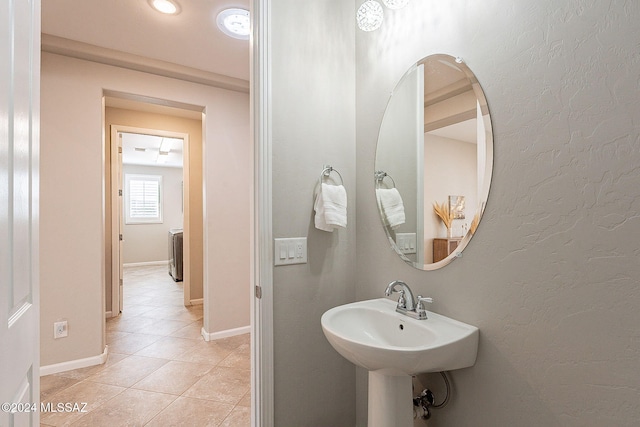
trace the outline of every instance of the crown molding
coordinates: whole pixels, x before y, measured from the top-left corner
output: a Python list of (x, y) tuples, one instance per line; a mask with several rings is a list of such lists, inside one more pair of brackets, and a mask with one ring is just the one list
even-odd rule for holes
[(106, 48), (43, 33), (41, 37), (41, 48), (43, 52), (51, 53), (123, 68), (176, 79), (239, 92), (249, 93), (249, 81), (214, 73), (169, 62), (140, 56), (112, 49)]

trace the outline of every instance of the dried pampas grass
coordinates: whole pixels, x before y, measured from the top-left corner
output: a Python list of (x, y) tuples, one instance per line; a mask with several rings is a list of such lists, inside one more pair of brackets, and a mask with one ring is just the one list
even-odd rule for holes
[(454, 217), (453, 213), (450, 208), (448, 201), (443, 203), (434, 202), (433, 204), (434, 210), (436, 214), (442, 221), (447, 229), (451, 229)]
[(472, 234), (476, 234), (475, 233), (479, 223), (481, 213), (479, 210), (474, 216), (474, 217), (470, 225), (469, 229)]

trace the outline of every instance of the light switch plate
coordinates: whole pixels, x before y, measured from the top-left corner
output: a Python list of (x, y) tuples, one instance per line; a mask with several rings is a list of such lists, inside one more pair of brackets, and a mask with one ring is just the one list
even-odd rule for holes
[(274, 239), (274, 266), (284, 265), (301, 264), (307, 263), (307, 237), (300, 237), (298, 238), (278, 238)]
[(404, 254), (415, 254), (417, 247), (417, 240), (416, 233), (396, 233), (396, 245), (400, 250)]

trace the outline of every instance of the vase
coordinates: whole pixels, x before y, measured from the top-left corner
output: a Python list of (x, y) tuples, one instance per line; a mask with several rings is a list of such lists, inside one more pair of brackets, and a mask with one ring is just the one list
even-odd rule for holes
[(453, 231), (452, 227), (448, 227), (447, 230), (447, 238), (450, 239), (453, 237)]

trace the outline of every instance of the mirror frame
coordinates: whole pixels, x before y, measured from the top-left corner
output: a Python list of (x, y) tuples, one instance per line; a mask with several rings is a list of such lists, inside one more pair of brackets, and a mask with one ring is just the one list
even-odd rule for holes
[[(484, 92), (475, 75), (468, 66), (460, 57), (456, 57), (446, 54), (439, 53), (429, 55), (412, 64), (399, 80), (389, 98), (381, 123), (376, 144), (376, 153), (374, 161), (374, 175), (378, 174), (378, 158), (381, 136), (386, 116), (394, 94), (410, 73), (418, 66), (432, 60), (446, 61), (450, 65), (460, 70), (468, 79), (481, 110), (485, 132), (485, 151), (486, 155), (483, 185), (478, 194), (478, 207), (473, 216), (478, 216), (476, 230), (469, 229), (462, 238), (457, 247), (445, 258), (437, 262), (428, 264), (412, 260), (400, 250), (394, 239), (389, 226), (385, 225), (377, 198), (376, 203), (382, 224), (392, 249), (396, 252), (401, 259), (411, 266), (424, 271), (436, 270), (447, 265), (457, 258), (461, 257), (464, 250), (476, 232), (483, 215), (489, 195), (493, 171), (493, 159), (494, 145), (493, 130), (489, 107)], [(374, 192), (377, 187), (378, 179), (374, 176)]]

